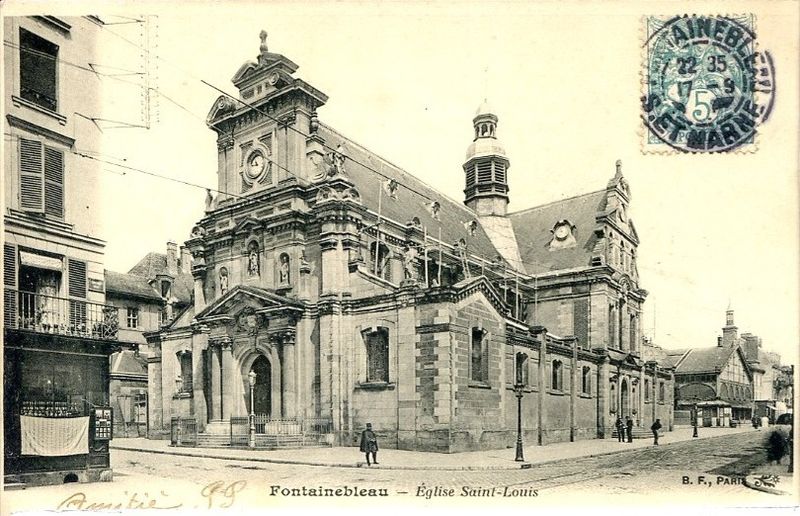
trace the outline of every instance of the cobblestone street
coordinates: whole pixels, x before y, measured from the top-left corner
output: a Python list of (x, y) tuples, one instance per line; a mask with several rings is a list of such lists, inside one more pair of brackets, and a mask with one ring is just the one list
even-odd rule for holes
[[(268, 505), (299, 503), (323, 504), (330, 501), (329, 496), (316, 496), (312, 489), (386, 489), (391, 498), (412, 504), (485, 503), (501, 498), (506, 502), (549, 504), (553, 503), (588, 504), (598, 495), (624, 495), (624, 503), (652, 502), (654, 497), (666, 497), (668, 503), (758, 504), (773, 505), (791, 504), (791, 496), (782, 497), (754, 491), (741, 484), (741, 480), (755, 465), (763, 462), (762, 432), (750, 432), (694, 441), (679, 442), (666, 446), (644, 448), (611, 455), (573, 459), (533, 466), (529, 469), (497, 471), (422, 471), (327, 467), (262, 463), (166, 455), (117, 450), (113, 454), (115, 481), (108, 484), (54, 486), (7, 492), (7, 503), (17, 509), (35, 507), (86, 508), (91, 503), (128, 505), (133, 496), (135, 503), (160, 507), (182, 506), (193, 508)], [(357, 504), (364, 497), (338, 494), (341, 502)], [(296, 490), (306, 487), (307, 493), (300, 499)]]

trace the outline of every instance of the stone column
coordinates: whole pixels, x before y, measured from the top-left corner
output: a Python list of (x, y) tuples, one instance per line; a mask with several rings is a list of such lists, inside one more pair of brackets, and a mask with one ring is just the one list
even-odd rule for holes
[(158, 438), (162, 436), (165, 431), (165, 427), (163, 419), (163, 401), (161, 361), (161, 349), (159, 343), (155, 354), (147, 358), (148, 372), (148, 420), (149, 426), (147, 430), (149, 438)]
[(194, 275), (194, 298), (195, 312), (196, 314), (203, 310), (206, 307), (205, 298), (203, 287), (203, 276), (199, 275)]
[(221, 411), (222, 419), (226, 421), (231, 417), (234, 404), (235, 383), (237, 380), (233, 369), (232, 342), (230, 338), (224, 338), (221, 343), (221, 405), (222, 403)]
[(200, 325), (194, 325), (192, 328), (192, 359), (193, 381), (193, 397), (192, 399), (194, 416), (198, 424), (198, 431), (204, 431), (207, 421), (208, 411), (206, 403), (205, 380), (203, 373), (204, 369), (203, 359), (204, 353), (208, 346), (208, 336), (207, 329)]
[(295, 352), (295, 340), (296, 336), (294, 332), (287, 332), (283, 337), (283, 360), (282, 364), (283, 368), (283, 389), (282, 404), (284, 416), (288, 418), (296, 417), (297, 413), (296, 406), (296, 375)]
[(608, 409), (607, 393), (609, 388), (609, 359), (607, 355), (600, 363), (598, 367), (597, 384), (597, 437), (602, 439), (606, 437), (606, 427), (607, 423), (606, 416)]
[(211, 380), (211, 403), (210, 420), (222, 420), (221, 406), (222, 402), (221, 387), (221, 351), (219, 341), (215, 341), (209, 343), (210, 360), (209, 369)]

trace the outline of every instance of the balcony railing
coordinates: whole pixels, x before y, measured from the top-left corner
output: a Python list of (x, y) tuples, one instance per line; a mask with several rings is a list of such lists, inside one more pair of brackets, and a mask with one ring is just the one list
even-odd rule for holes
[(5, 288), (4, 293), (4, 323), (6, 328), (27, 330), (43, 333), (111, 340), (117, 340), (119, 327), (117, 307), (84, 301), (50, 296)]

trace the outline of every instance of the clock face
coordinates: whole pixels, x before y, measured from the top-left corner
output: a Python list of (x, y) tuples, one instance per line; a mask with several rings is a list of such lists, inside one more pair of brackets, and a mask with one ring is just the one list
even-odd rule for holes
[(258, 177), (264, 169), (265, 163), (265, 159), (263, 155), (259, 152), (254, 152), (249, 158), (247, 162), (247, 167), (246, 171), (249, 177), (254, 179)]
[(569, 236), (570, 232), (570, 227), (566, 224), (562, 224), (557, 227), (554, 232), (555, 237), (559, 240), (564, 240)]

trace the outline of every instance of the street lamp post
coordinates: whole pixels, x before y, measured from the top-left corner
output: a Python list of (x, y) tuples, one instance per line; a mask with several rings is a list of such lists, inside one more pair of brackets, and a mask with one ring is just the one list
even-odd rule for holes
[(517, 382), (514, 386), (514, 390), (518, 401), (517, 428), (516, 453), (515, 461), (520, 462), (524, 462), (523, 449), (522, 426), (522, 419), (521, 402), (523, 395), (523, 389), (524, 385), (520, 382)]
[(254, 388), (256, 381), (256, 373), (253, 371), (251, 371), (248, 376), (250, 388), (250, 402), (249, 425), (249, 439), (248, 443), (250, 448), (255, 448), (256, 444), (255, 439), (255, 429), (254, 398)]
[(693, 428), (693, 433), (692, 437), (697, 439), (698, 435), (698, 420), (699, 418), (698, 411), (696, 403), (693, 408), (693, 422), (692, 420)]

